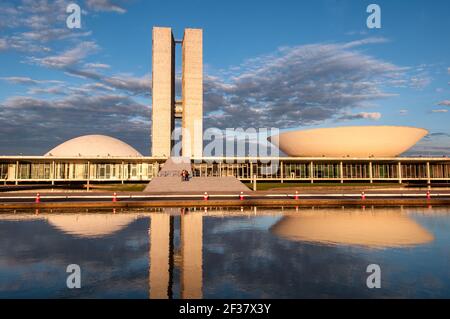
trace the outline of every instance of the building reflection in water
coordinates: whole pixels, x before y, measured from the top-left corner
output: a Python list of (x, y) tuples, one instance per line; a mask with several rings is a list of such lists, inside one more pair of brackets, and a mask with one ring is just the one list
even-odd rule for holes
[(173, 263), (173, 216), (167, 214), (153, 213), (151, 214), (150, 231), (150, 254), (149, 289), (149, 297), (155, 299), (161, 299), (172, 298), (172, 291)]
[(88, 213), (82, 214), (53, 214), (45, 215), (47, 222), (54, 227), (63, 232), (81, 238), (93, 238), (111, 235), (121, 230), (137, 219), (138, 215), (134, 214), (110, 214)]
[(340, 212), (323, 210), (303, 211), (299, 214), (285, 216), (269, 229), (271, 232), (276, 235), (288, 240), (327, 244), (361, 246), (374, 249), (389, 248), (413, 246), (428, 243), (434, 240), (434, 236), (427, 230), (407, 215), (398, 210), (391, 209), (384, 209), (375, 211), (346, 208), (345, 211)]
[[(170, 208), (157, 211), (133, 213), (109, 213), (89, 212), (72, 214), (55, 212), (32, 214), (0, 214), (0, 221), (44, 220), (55, 229), (65, 234), (69, 234), (77, 238), (88, 239), (110, 237), (129, 226), (135, 220), (143, 218), (150, 219), (149, 233), (144, 235), (149, 241), (149, 257), (148, 281), (145, 286), (148, 290), (150, 298), (163, 299), (178, 298), (203, 298), (203, 218), (227, 218), (224, 222), (211, 223), (227, 233), (240, 232), (242, 225), (228, 218), (263, 216), (272, 217), (259, 224), (265, 234), (270, 233), (270, 237), (276, 237), (292, 241), (324, 245), (357, 246), (372, 249), (379, 249), (408, 247), (430, 243), (435, 239), (433, 234), (414, 219), (417, 213), (410, 209), (405, 212), (402, 208), (341, 208), (290, 208), (264, 209), (254, 207), (250, 209), (238, 208), (210, 208), (206, 211)], [(435, 215), (439, 213), (439, 208), (418, 209), (423, 214)], [(211, 229), (207, 229), (206, 236), (211, 235)], [(443, 214), (447, 214), (448, 208), (443, 208)], [(274, 238), (263, 237), (269, 242)], [(145, 246), (144, 255), (148, 251)], [(180, 291), (174, 291), (178, 286)]]
[[(149, 297), (153, 299), (161, 299), (172, 298), (173, 294), (173, 271), (175, 263), (174, 253), (175, 249), (174, 244), (174, 217), (167, 210), (163, 213), (152, 213), (150, 225), (150, 246)], [(182, 209), (180, 219), (180, 238), (181, 238), (179, 251), (180, 255), (178, 256), (181, 274), (180, 279), (180, 297), (184, 299), (193, 299), (202, 298), (203, 272), (202, 268), (203, 264), (203, 257), (202, 253), (203, 245), (203, 217), (201, 212), (189, 212)]]
[[(434, 240), (433, 235), (400, 209), (376, 209), (347, 208), (343, 210), (329, 209), (318, 210), (314, 209), (282, 209), (282, 218), (269, 228), (271, 233), (288, 240), (337, 245), (359, 246), (374, 249), (409, 247), (428, 243)], [(223, 217), (223, 210), (206, 212), (172, 209), (166, 209), (162, 212), (151, 213), (150, 234), (150, 271), (149, 278), (150, 298), (173, 298), (173, 268), (178, 265), (180, 272), (180, 297), (186, 299), (203, 297), (202, 289), (203, 283), (203, 216)], [(265, 215), (281, 214), (278, 211), (255, 208), (251, 210), (238, 210), (228, 213), (235, 216), (252, 214)], [(180, 247), (174, 247), (174, 215), (180, 214)]]
[(202, 236), (203, 228), (203, 215), (200, 213), (186, 213), (181, 215), (181, 260), (182, 264), (181, 269), (181, 298), (186, 299), (197, 299), (202, 298), (202, 250), (203, 240)]
[[(158, 212), (139, 214), (132, 213), (118, 214), (114, 211), (106, 213), (93, 213), (87, 211), (83, 213), (61, 213), (45, 210), (43, 215), (38, 209), (33, 215), (27, 214), (0, 214), (0, 221), (37, 220), (44, 220), (62, 233), (85, 239), (100, 238), (113, 235), (126, 227), (139, 218), (150, 216), (149, 242), (150, 246), (149, 257), (149, 297), (153, 299), (173, 299), (174, 273), (174, 267), (179, 267), (180, 273), (180, 297), (188, 299), (203, 298), (203, 276), (203, 212), (198, 210), (192, 212), (187, 209), (166, 208)], [(180, 247), (176, 247), (174, 238), (175, 232), (174, 222), (175, 216), (180, 216)]]

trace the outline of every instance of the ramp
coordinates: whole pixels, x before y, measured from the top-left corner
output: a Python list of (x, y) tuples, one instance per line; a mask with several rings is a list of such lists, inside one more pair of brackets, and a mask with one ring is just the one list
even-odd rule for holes
[(169, 158), (164, 165), (157, 177), (153, 178), (151, 182), (145, 187), (144, 192), (159, 193), (173, 193), (214, 192), (247, 192), (250, 190), (245, 185), (236, 178), (232, 176), (221, 177), (191, 177), (189, 181), (182, 181), (181, 176), (181, 172), (183, 169), (188, 171), (191, 176), (192, 176), (192, 169), (190, 159), (179, 157), (177, 158)]

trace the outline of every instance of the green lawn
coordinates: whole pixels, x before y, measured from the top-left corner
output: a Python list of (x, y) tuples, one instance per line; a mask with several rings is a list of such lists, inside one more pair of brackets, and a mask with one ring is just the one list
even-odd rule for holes
[(91, 183), (90, 188), (91, 190), (95, 190), (116, 191), (125, 191), (136, 192), (143, 191), (147, 184), (96, 184), (92, 185)]
[[(367, 186), (376, 187), (391, 187), (395, 188), (405, 186), (397, 183), (336, 183), (295, 183), (287, 182), (283, 183), (277, 182), (257, 182), (257, 190), (267, 190), (275, 188), (292, 188), (296, 187), (300, 188), (321, 187), (369, 187)], [(253, 189), (253, 183), (245, 183), (245, 185), (251, 189)]]
[[(312, 188), (327, 187), (331, 188), (348, 187), (390, 187), (395, 188), (405, 186), (401, 184), (391, 183), (347, 183), (297, 183), (287, 182), (283, 183), (277, 182), (257, 182), (257, 190), (267, 190), (277, 188)], [(89, 189), (93, 190), (118, 191), (123, 191), (138, 192), (143, 191), (147, 184), (91, 184)], [(253, 183), (244, 183), (249, 189), (253, 189)]]

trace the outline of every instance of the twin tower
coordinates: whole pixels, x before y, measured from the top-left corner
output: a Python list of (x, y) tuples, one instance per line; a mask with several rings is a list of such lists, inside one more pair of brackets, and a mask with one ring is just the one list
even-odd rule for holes
[[(175, 118), (181, 119), (181, 155), (188, 157), (202, 157), (203, 143), (203, 126), (202, 122), (203, 106), (203, 61), (202, 29), (185, 29), (183, 39), (179, 41), (174, 39), (171, 28), (161, 27), (153, 27), (152, 38), (152, 157), (169, 157), (175, 141), (172, 135), (175, 128)], [(182, 45), (182, 59), (181, 100), (176, 100), (175, 83), (175, 50), (177, 43)]]

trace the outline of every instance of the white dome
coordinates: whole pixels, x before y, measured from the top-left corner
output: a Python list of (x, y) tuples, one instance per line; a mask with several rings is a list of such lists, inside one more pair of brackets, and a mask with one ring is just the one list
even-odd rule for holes
[(59, 145), (47, 152), (44, 156), (65, 157), (77, 157), (81, 156), (86, 157), (108, 156), (115, 157), (134, 157), (143, 156), (135, 148), (120, 140), (109, 136), (101, 135), (86, 135), (71, 139)]

